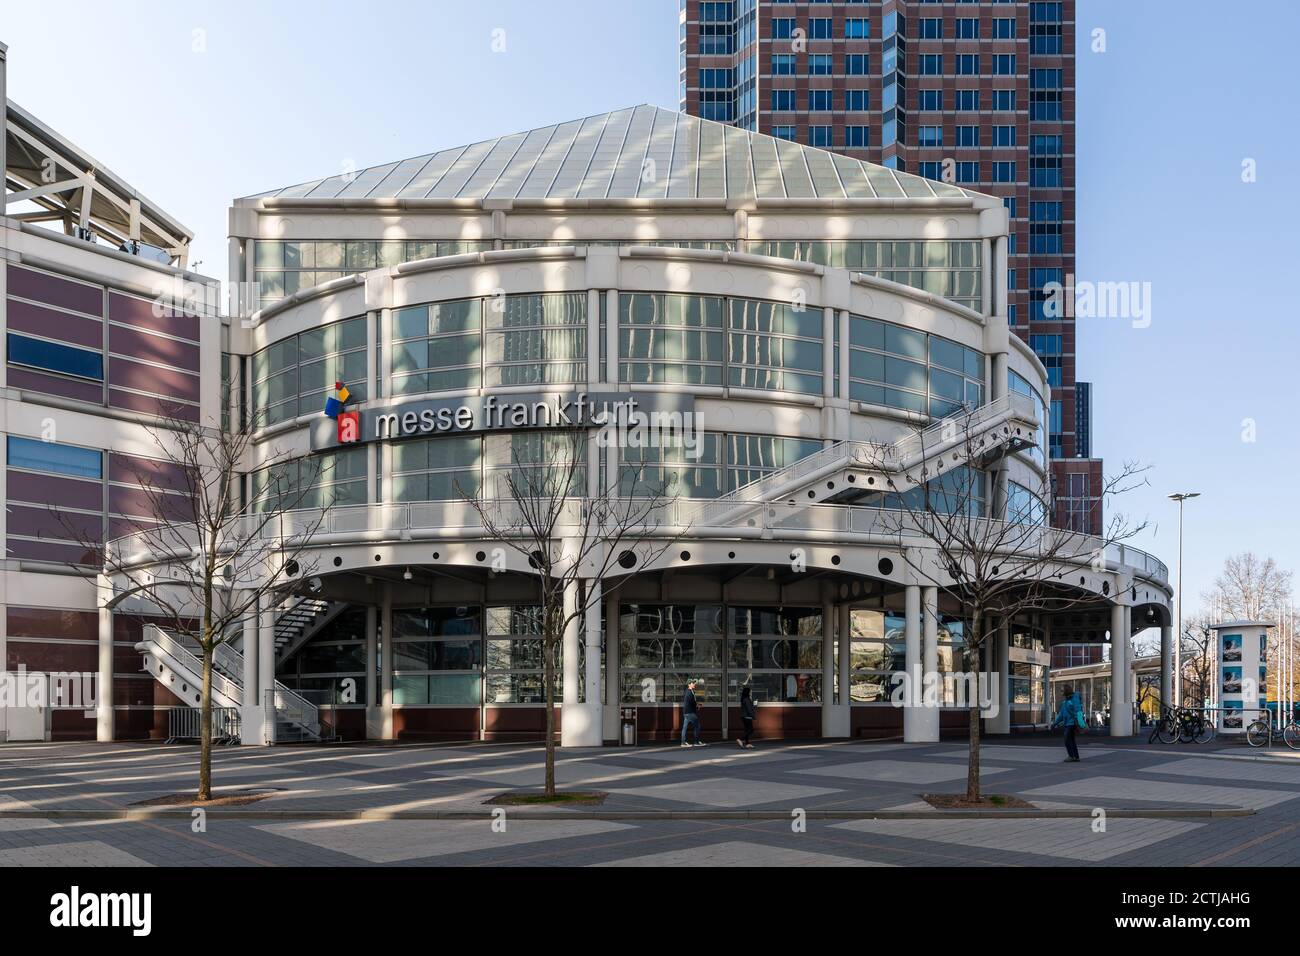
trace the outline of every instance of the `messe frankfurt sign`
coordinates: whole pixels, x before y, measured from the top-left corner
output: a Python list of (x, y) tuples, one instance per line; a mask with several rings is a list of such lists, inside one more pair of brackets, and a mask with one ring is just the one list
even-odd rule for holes
[(687, 394), (653, 393), (641, 394), (572, 392), (568, 393), (514, 393), (396, 402), (337, 413), (337, 418), (324, 417), (312, 423), (311, 446), (315, 450), (360, 443), (478, 432), (557, 428), (593, 428), (644, 429), (688, 435), (697, 432), (693, 396)]

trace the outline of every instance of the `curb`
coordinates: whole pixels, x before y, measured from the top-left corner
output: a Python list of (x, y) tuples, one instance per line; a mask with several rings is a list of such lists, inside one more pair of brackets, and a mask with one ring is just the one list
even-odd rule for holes
[[(358, 810), (295, 810), (206, 808), (208, 818), (235, 820), (328, 821), (352, 820), (359, 821), (487, 821), (496, 819), (492, 810), (394, 811), (380, 809)], [(600, 811), (514, 809), (498, 807), (507, 811), (506, 817), (515, 820), (592, 820), (611, 821), (632, 820), (655, 821), (678, 820), (790, 820), (793, 810), (708, 810), (656, 811), (652, 810)], [(953, 819), (1093, 819), (1096, 809), (939, 810), (929, 811), (873, 810), (803, 810), (804, 818), (815, 820), (924, 820)], [(0, 810), (0, 819), (95, 820), (147, 821), (152, 820), (191, 820), (193, 808), (143, 809), (94, 809)], [(1240, 807), (1216, 807), (1212, 808), (1098, 808), (1109, 818), (1201, 819), (1255, 816), (1256, 810)]]

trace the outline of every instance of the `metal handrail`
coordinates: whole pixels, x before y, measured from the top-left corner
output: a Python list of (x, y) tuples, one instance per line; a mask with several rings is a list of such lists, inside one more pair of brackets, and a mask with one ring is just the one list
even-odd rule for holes
[[(144, 630), (144, 643), (155, 643), (168, 656), (174, 661), (191, 670), (192, 674), (202, 680), (202, 661), (177, 638), (155, 625), (147, 625)], [(214, 667), (211, 674), (212, 688), (230, 700), (243, 700), (242, 687), (229, 679)], [(225, 645), (218, 645), (218, 650)]]
[[(286, 713), (289, 719), (304, 726), (313, 733), (318, 733), (320, 725), (320, 709), (293, 690), (277, 680), (271, 690), (266, 691), (267, 695), (276, 694), (278, 699), (283, 699), (286, 703), (276, 706), (276, 711)], [(242, 672), (244, 658), (242, 653), (226, 643), (217, 646), (217, 652), (223, 657), (223, 666), (228, 666), (236, 672)]]
[[(845, 537), (871, 539), (875, 544), (901, 535), (925, 539), (920, 531), (910, 534), (895, 515), (883, 521), (881, 509), (872, 506), (790, 502), (741, 502), (716, 498), (694, 499), (670, 499), (650, 509), (647, 522), (636, 531), (648, 537), (688, 534), (706, 537), (761, 537), (764, 532), (799, 533), (836, 540)], [(279, 540), (293, 540), (293, 528), (313, 528), (315, 538), (385, 541), (397, 536), (462, 536), (484, 532), (478, 513), (469, 503), (450, 501), (353, 505), (286, 513), (281, 528), (289, 533)], [(1103, 557), (1106, 567), (1130, 569), (1142, 576), (1168, 582), (1167, 566), (1150, 554), (1126, 544), (1108, 543), (1097, 537), (1043, 526), (1040, 534), (1069, 536), (1072, 556)], [(581, 527), (587, 500), (576, 498), (567, 501), (558, 528)], [(495, 500), (482, 503), (506, 521), (515, 501)], [(1001, 519), (979, 518), (971, 520), (993, 524), (1009, 524)]]
[(973, 410), (962, 409), (931, 424), (919, 432), (907, 435), (892, 443), (883, 443), (849, 440), (838, 441), (781, 469), (761, 476), (741, 485), (715, 500), (741, 502), (765, 500), (766, 491), (814, 473), (831, 464), (845, 459), (866, 463), (873, 463), (884, 469), (896, 470), (904, 467), (917, 455), (934, 454), (951, 443), (950, 434), (965, 439), (982, 431), (991, 424), (998, 424), (1003, 416), (1010, 413), (1033, 425), (1038, 425), (1036, 403), (1028, 396), (1009, 391), (1003, 396)]

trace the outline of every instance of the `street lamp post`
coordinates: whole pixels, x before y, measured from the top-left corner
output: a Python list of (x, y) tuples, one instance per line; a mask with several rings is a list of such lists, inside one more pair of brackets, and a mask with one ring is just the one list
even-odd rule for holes
[(1174, 639), (1173, 703), (1176, 708), (1181, 705), (1181, 649), (1182, 627), (1182, 597), (1183, 543), (1183, 506), (1185, 501), (1199, 496), (1200, 492), (1170, 493), (1168, 498), (1179, 503), (1178, 548), (1178, 566), (1176, 604), (1176, 629)]

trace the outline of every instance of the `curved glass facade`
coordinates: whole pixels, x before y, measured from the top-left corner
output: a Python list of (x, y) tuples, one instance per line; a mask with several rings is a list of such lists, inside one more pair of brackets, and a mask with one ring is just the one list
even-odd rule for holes
[(1028, 457), (1041, 467), (1045, 467), (1047, 454), (1047, 433), (1048, 411), (1047, 406), (1040, 394), (1024, 377), (1012, 370), (1008, 370), (1008, 386), (1010, 390), (1033, 398), (1038, 406), (1039, 426), (1036, 430), (1034, 444), (1020, 453)]
[(392, 395), (402, 395), (475, 388), (482, 382), (482, 302), (478, 298), (397, 309), (393, 314), (391, 373)]
[(723, 298), (647, 293), (622, 293), (619, 297), (619, 380), (628, 383), (663, 383), (719, 386), (723, 384), (724, 355), (723, 322)]
[(299, 416), (320, 413), (336, 381), (346, 382), (353, 394), (353, 402), (366, 401), (366, 317), (360, 316), (323, 326), (280, 341), (254, 354), (251, 363), (253, 427), (267, 427)]
[(953, 413), (965, 406), (973, 408), (983, 404), (986, 360), (984, 354), (947, 339), (897, 325), (853, 314), (850, 318), (849, 364), (850, 368), (849, 398), (857, 401), (914, 411), (940, 418)]
[(822, 393), (822, 333), (823, 315), (821, 309), (798, 309), (789, 305), (758, 300), (730, 299), (729, 304), (729, 384), (733, 386), (815, 394)]

